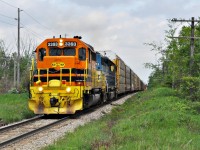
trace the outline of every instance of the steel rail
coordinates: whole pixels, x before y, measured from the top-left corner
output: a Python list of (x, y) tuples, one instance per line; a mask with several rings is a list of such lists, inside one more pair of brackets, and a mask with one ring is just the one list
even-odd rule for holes
[(65, 117), (59, 120), (44, 126), (29, 132), (23, 134), (19, 136), (8, 140), (1, 143), (0, 144), (0, 148), (2, 148), (6, 146), (17, 142), (18, 141), (31, 136), (37, 133), (48, 129), (56, 125), (61, 123), (62, 122), (63, 122), (70, 117), (67, 117), (69, 116)]
[(16, 123), (3, 127), (0, 128), (0, 133), (2, 133), (10, 129), (14, 129), (20, 126), (31, 123), (37, 120), (42, 118), (43, 116), (44, 115), (41, 115), (34, 117), (24, 121), (22, 121), (18, 123)]

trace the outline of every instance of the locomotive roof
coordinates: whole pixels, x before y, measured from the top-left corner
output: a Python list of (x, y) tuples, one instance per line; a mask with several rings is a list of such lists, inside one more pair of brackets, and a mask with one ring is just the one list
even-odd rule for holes
[(101, 56), (104, 61), (108, 63), (109, 61), (110, 64), (114, 64), (115, 65), (113, 61), (109, 58), (106, 56), (102, 56), (104, 55)]
[(86, 44), (89, 48), (89, 49), (96, 53), (96, 52), (92, 46), (91, 45), (84, 42), (82, 43)]

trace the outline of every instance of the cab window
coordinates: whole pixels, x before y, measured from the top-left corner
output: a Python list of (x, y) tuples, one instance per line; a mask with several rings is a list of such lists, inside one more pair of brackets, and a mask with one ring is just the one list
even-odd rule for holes
[(58, 48), (50, 48), (49, 52), (49, 56), (61, 56), (62, 54), (62, 50)]
[(91, 61), (91, 51), (92, 50), (88, 49), (88, 57), (90, 63)]
[(79, 48), (79, 60), (83, 60), (81, 61), (86, 60), (86, 49), (84, 48)]
[(95, 61), (96, 61), (96, 53), (94, 52), (92, 52), (92, 60)]
[(75, 48), (64, 48), (63, 51), (64, 56), (75, 56), (76, 54)]
[(38, 55), (39, 59), (39, 61), (43, 61), (44, 56), (46, 56), (46, 49), (44, 48), (40, 48), (39, 51)]

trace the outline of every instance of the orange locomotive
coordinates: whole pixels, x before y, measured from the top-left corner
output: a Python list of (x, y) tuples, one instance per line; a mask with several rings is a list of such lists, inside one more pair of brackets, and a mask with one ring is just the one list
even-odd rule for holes
[[(87, 44), (80, 40), (80, 37), (75, 37), (73, 38), (57, 38), (47, 39), (38, 46), (36, 50), (36, 58), (37, 68), (35, 71), (34, 65), (34, 61), (32, 62), (31, 77), (30, 91), (29, 108), (36, 114), (72, 114), (79, 110), (86, 108), (106, 100), (107, 99), (112, 99), (116, 95), (114, 85), (115, 87), (115, 83), (111, 86), (106, 83), (106, 78), (103, 72), (102, 68), (98, 69), (96, 63), (96, 58), (98, 55), (93, 49), (93, 47)], [(114, 63), (107, 59), (110, 66), (114, 67)], [(108, 66), (106, 63), (103, 68), (105, 68)]]
[[(76, 36), (73, 38), (55, 38), (47, 39), (40, 44), (36, 49), (36, 61), (32, 60), (32, 66), (30, 72), (30, 91), (29, 108), (36, 114), (74, 114), (75, 112), (112, 99), (116, 98), (118, 94), (127, 92), (134, 91), (134, 75), (133, 71), (129, 67), (129, 71), (124, 72), (122, 67), (123, 78), (120, 77), (119, 68), (118, 62), (121, 60), (118, 56), (118, 59), (111, 61), (108, 57), (104, 56), (99, 53), (94, 51), (93, 47), (86, 43), (82, 41), (80, 36)], [(141, 86), (136, 90), (142, 90), (142, 86)], [(139, 78), (136, 78), (141, 82)]]

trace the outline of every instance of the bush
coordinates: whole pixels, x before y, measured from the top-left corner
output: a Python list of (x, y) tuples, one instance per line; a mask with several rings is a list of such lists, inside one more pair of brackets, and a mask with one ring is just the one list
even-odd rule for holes
[(12, 88), (7, 92), (10, 94), (18, 94), (19, 92), (16, 88)]
[(200, 78), (198, 77), (184, 77), (183, 76), (182, 81), (180, 84), (180, 91), (181, 95), (187, 98), (187, 99), (191, 99), (193, 101), (199, 101), (200, 99), (199, 100), (200, 94)]

